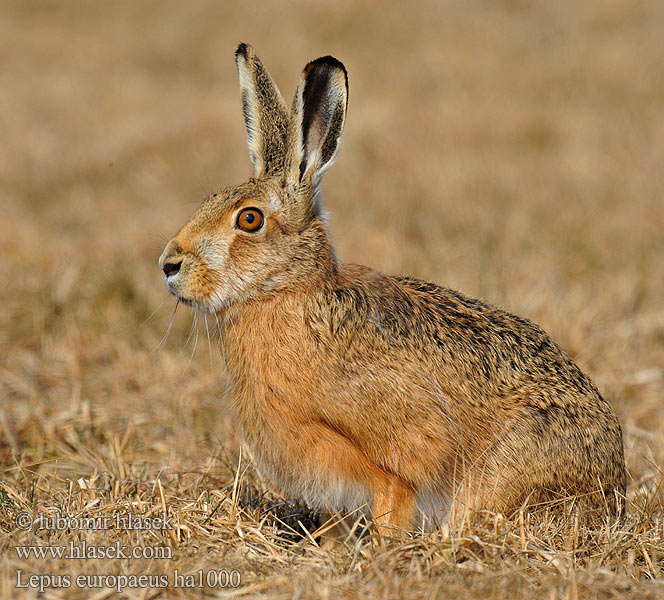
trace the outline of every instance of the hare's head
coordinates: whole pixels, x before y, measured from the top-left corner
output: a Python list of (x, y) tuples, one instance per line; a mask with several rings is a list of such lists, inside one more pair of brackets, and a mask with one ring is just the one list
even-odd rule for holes
[(343, 64), (331, 57), (319, 58), (306, 66), (301, 76), (290, 114), (278, 89), (251, 47), (242, 43), (235, 53), (250, 155), (254, 168), (254, 176), (246, 183), (226, 189), (209, 197), (167, 245), (159, 260), (169, 290), (182, 301), (201, 310), (216, 312), (232, 304), (284, 289), (294, 289), (325, 277), (334, 266), (335, 261), (325, 228), (319, 194), (320, 177), (335, 160), (345, 120), (348, 93), (346, 72)]

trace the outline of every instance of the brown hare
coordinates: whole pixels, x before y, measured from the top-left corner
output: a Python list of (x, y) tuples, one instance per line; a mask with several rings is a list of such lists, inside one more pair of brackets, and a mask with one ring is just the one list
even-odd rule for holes
[(254, 176), (247, 182), (210, 196), (168, 244), (159, 260), (168, 289), (183, 303), (216, 316), (243, 435), (261, 471), (287, 496), (300, 498), (319, 509), (349, 511), (367, 505), (379, 526), (410, 528), (422, 519), (430, 526), (464, 510), (505, 512), (574, 497), (587, 511), (613, 515), (621, 513), (626, 485), (621, 427), (610, 405), (562, 349), (538, 325), (450, 289), (408, 277), (385, 275), (367, 267), (342, 263), (334, 253), (320, 200), (321, 177), (336, 159), (346, 115), (348, 90), (344, 64), (327, 55), (304, 67), (290, 112), (273, 80), (250, 46), (241, 43), (235, 54)]

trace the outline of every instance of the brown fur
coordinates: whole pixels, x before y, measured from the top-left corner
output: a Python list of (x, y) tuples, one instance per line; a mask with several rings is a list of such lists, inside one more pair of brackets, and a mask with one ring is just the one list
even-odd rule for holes
[[(251, 48), (242, 44), (237, 53), (249, 142), (256, 178), (210, 197), (166, 247), (159, 263), (164, 269), (179, 263), (179, 272), (166, 278), (170, 290), (185, 302), (216, 315), (227, 365), (232, 375), (240, 425), (260, 469), (285, 492), (325, 509), (351, 510), (368, 503), (380, 524), (411, 527), (418, 507), (433, 523), (465, 509), (506, 512), (569, 496), (577, 496), (585, 510), (620, 513), (626, 487), (621, 428), (614, 413), (592, 382), (536, 324), (454, 291), (411, 278), (387, 276), (366, 267), (341, 264), (334, 254), (322, 216), (318, 191), (321, 175), (334, 160), (345, 118), (347, 88), (345, 68), (333, 58), (318, 59), (305, 68), (289, 117), (271, 79)], [(245, 207), (256, 207), (265, 214), (265, 225), (255, 234), (235, 228), (236, 214)]]

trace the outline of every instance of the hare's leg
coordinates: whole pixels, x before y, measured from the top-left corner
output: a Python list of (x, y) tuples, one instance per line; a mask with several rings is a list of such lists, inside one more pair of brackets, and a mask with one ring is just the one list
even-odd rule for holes
[(373, 496), (373, 517), (380, 527), (396, 527), (409, 528), (412, 524), (415, 514), (415, 494), (412, 487), (396, 476), (383, 470), (371, 461), (363, 451), (358, 448), (346, 437), (322, 424), (315, 424), (301, 432), (300, 443), (307, 439), (309, 448), (300, 448), (301, 456), (307, 456), (312, 468), (330, 481), (342, 481), (351, 486), (357, 485), (369, 490)]
[(411, 528), (415, 513), (415, 494), (413, 488), (400, 479), (392, 475), (387, 475), (386, 480), (374, 490), (373, 515), (378, 528), (384, 531), (394, 528)]

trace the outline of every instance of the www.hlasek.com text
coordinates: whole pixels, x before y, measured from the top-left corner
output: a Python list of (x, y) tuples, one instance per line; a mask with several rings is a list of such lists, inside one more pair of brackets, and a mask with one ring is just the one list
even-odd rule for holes
[(41, 559), (64, 559), (68, 560), (87, 559), (172, 559), (172, 548), (168, 546), (131, 546), (123, 545), (118, 541), (111, 545), (88, 545), (85, 540), (76, 543), (72, 540), (68, 545), (52, 546), (48, 545), (40, 546), (15, 546), (15, 550), (19, 559), (28, 559), (32, 558)]

